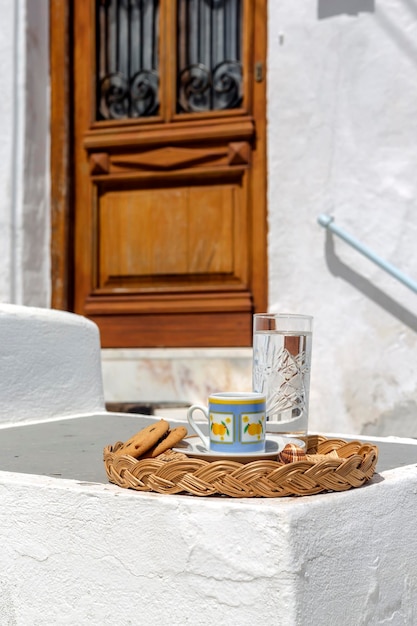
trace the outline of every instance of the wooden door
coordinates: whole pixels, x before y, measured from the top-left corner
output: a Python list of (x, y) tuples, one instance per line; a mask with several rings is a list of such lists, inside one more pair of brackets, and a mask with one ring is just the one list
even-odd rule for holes
[(251, 346), (252, 314), (266, 308), (265, 123), (265, 66), (266, 0), (75, 0), (73, 7), (73, 109), (74, 203), (73, 310), (94, 320), (99, 325), (103, 347)]

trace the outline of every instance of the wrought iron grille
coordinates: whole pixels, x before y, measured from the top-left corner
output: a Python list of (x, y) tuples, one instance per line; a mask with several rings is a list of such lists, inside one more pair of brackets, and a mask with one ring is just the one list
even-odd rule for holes
[[(159, 32), (159, 0), (96, 0), (97, 64), (96, 86), (97, 90), (97, 119), (102, 120), (145, 117), (157, 114), (159, 109), (159, 60), (158, 56)], [(238, 108), (242, 101), (242, 0), (177, 0), (177, 112), (194, 112)]]
[(158, 49), (159, 27), (159, 0), (96, 0), (97, 64), (97, 119), (121, 119), (129, 117), (144, 117), (157, 114), (159, 107), (159, 70)]
[(242, 0), (178, 0), (177, 30), (178, 34), (177, 112), (191, 112), (238, 108), (242, 100)]

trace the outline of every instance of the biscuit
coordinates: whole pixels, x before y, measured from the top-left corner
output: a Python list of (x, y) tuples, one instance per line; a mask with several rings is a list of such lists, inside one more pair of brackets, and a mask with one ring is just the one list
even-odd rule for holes
[(117, 450), (116, 454), (121, 455), (129, 455), (135, 458), (138, 458), (156, 445), (169, 431), (169, 423), (165, 420), (161, 419), (159, 421), (149, 425), (138, 432), (127, 441)]
[(184, 426), (180, 426), (169, 431), (167, 435), (152, 448), (147, 451), (144, 456), (154, 458), (160, 454), (165, 452), (179, 443), (187, 434), (187, 430)]

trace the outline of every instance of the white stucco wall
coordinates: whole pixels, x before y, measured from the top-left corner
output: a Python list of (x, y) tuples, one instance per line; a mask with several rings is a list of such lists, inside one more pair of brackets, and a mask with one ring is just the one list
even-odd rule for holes
[(0, 275), (0, 298), (7, 301), (11, 295), (11, 269), (12, 261), (11, 252), (12, 204), (11, 200), (12, 186), (13, 136), (12, 132), (13, 126), (14, 90), (13, 40), (14, 20), (13, 3), (6, 0), (0, 0), (0, 13), (2, 17), (0, 21), (0, 83), (2, 87), (2, 95), (0, 99), (0, 162), (2, 166), (0, 170), (0, 248), (1, 252)]
[(0, 223), (0, 301), (37, 306), (48, 306), (50, 301), (50, 275), (49, 160), (49, 41), (48, 0), (0, 0), (0, 83), (2, 87), (2, 95), (0, 99)]
[(417, 281), (417, 253), (415, 245), (417, 230), (417, 5), (410, 0), (296, 0), (269, 1), (268, 102), (269, 156), (269, 285), (271, 310), (313, 314), (315, 321), (311, 388), (310, 425), (320, 430), (369, 431), (373, 429), (417, 434), (417, 334), (417, 296), (341, 241), (328, 237), (316, 221), (321, 212), (331, 213), (339, 225)]

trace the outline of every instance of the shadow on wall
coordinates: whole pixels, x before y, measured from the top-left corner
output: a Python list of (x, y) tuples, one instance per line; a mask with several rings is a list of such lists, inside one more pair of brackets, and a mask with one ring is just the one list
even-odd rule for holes
[(409, 400), (398, 405), (384, 413), (373, 423), (365, 423), (361, 429), (361, 433), (370, 436), (393, 436), (417, 438), (417, 425), (416, 420), (417, 406), (416, 402)]
[[(392, 16), (382, 11), (378, 6), (378, 10), (375, 14), (375, 22), (391, 39), (398, 49), (405, 53), (415, 65), (417, 62), (417, 47), (415, 37), (411, 35), (411, 31), (408, 31), (403, 28), (400, 23), (393, 22)], [(403, 0), (402, 3), (405, 8), (415, 17), (417, 17), (417, 4), (412, 0)]]
[(417, 317), (412, 313), (378, 288), (367, 279), (362, 276), (343, 263), (335, 254), (334, 239), (332, 233), (326, 230), (325, 254), (327, 266), (332, 275), (339, 277), (349, 283), (354, 287), (405, 325), (415, 332), (417, 332)]
[(375, 13), (375, 0), (318, 0), (318, 19), (324, 19), (344, 14), (349, 15), (357, 15), (362, 12)]

